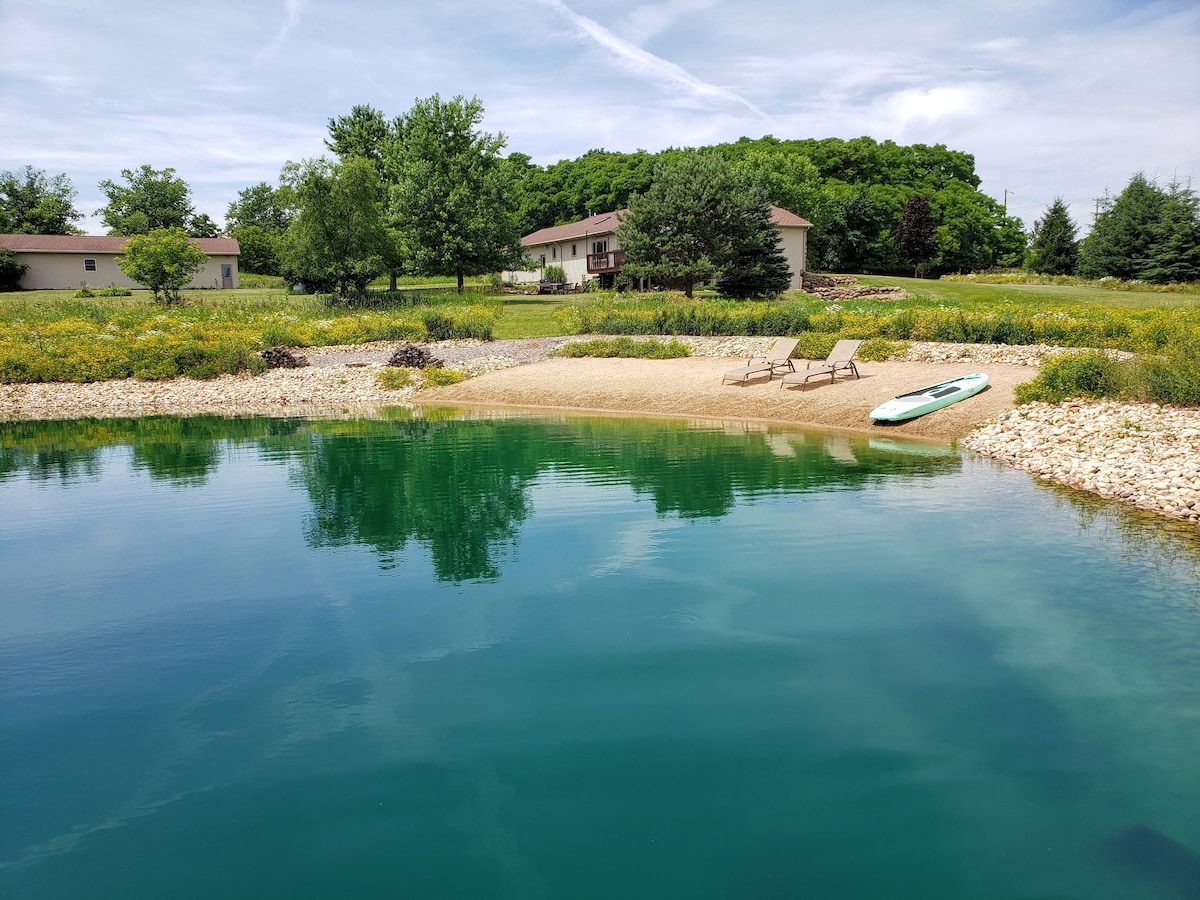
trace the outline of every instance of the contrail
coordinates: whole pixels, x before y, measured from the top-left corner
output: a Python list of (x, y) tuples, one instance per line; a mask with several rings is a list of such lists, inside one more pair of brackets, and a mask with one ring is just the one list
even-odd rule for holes
[(616, 55), (616, 63), (622, 68), (636, 76), (654, 82), (668, 81), (699, 97), (724, 100), (742, 105), (759, 117), (769, 118), (765, 112), (754, 104), (735, 93), (697, 78), (679, 66), (652, 54), (633, 44), (618, 37), (594, 20), (573, 11), (560, 0), (540, 0), (541, 3), (568, 19), (582, 35)]
[(286, 17), (273, 41), (255, 56), (255, 64), (259, 65), (269, 58), (284, 45), (290, 34), (300, 22), (302, 11), (308, 0), (285, 0), (284, 4)]

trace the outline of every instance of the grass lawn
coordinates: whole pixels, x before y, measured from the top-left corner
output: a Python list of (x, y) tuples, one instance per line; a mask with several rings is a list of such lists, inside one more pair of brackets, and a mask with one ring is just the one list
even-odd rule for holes
[(958, 305), (962, 304), (1075, 305), (1136, 309), (1171, 309), (1200, 307), (1200, 293), (1166, 292), (1150, 290), (1110, 289), (1094, 285), (975, 283), (968, 281), (935, 280), (881, 276), (858, 276), (861, 282), (869, 285), (902, 287), (923, 301)]

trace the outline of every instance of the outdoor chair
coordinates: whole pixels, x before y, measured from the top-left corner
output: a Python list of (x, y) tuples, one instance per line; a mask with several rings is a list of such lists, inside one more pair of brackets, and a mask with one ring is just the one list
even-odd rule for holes
[(796, 370), (784, 375), (780, 387), (789, 384), (800, 384), (804, 386), (810, 378), (829, 374), (833, 383), (840, 371), (853, 372), (856, 379), (860, 376), (853, 359), (863, 340), (840, 340), (836, 344), (826, 360), (815, 365), (811, 361), (804, 370)]
[(782, 372), (790, 373), (795, 371), (790, 355), (795, 350), (799, 339), (791, 338), (779, 338), (764, 357), (751, 357), (743, 367), (726, 372), (723, 377), (722, 384), (728, 381), (734, 381), (744, 384), (749, 378), (766, 373), (771, 377)]

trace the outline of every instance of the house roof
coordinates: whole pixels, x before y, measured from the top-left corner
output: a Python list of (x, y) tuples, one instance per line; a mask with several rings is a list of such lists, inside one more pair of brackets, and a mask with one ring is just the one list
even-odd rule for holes
[[(588, 237), (610, 234), (616, 231), (628, 209), (622, 209), (617, 211), (601, 213), (579, 221), (541, 229), (525, 236), (520, 240), (525, 247), (546, 244), (550, 244)], [(776, 227), (811, 227), (811, 222), (783, 208), (771, 206), (771, 218)]]
[[(129, 236), (63, 235), (0, 234), (0, 246), (16, 252), (49, 253), (78, 253), (117, 254), (123, 251)], [(237, 255), (241, 252), (237, 240), (232, 238), (192, 238), (193, 242), (208, 255)]]
[(526, 246), (555, 243), (573, 239), (613, 233), (621, 223), (621, 218), (628, 210), (623, 210), (601, 213), (576, 222), (541, 229), (531, 233), (522, 238), (522, 244)]
[(812, 226), (811, 222), (783, 208), (775, 206), (771, 206), (771, 218), (776, 227), (802, 227), (807, 228)]

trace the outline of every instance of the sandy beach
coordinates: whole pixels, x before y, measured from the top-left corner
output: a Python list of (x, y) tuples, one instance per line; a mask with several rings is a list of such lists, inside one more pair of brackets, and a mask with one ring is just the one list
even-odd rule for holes
[[(537, 364), (504, 369), (451, 386), (424, 391), (414, 399), (419, 403), (565, 409), (621, 414), (680, 416), (694, 418), (757, 420), (800, 425), (841, 428), (952, 443), (970, 433), (976, 426), (1014, 407), (1013, 393), (1015, 386), (1036, 376), (1036, 368), (1019, 365), (936, 364), (917, 362), (862, 363), (859, 377), (841, 375), (833, 382), (827, 375), (809, 381), (805, 387), (781, 385), (780, 379), (757, 378), (746, 383), (722, 383), (722, 375), (738, 364), (729, 358), (691, 357), (671, 360), (551, 358)], [(987, 371), (990, 385), (981, 394), (928, 416), (893, 425), (874, 424), (868, 413), (890, 396), (974, 371)]]

